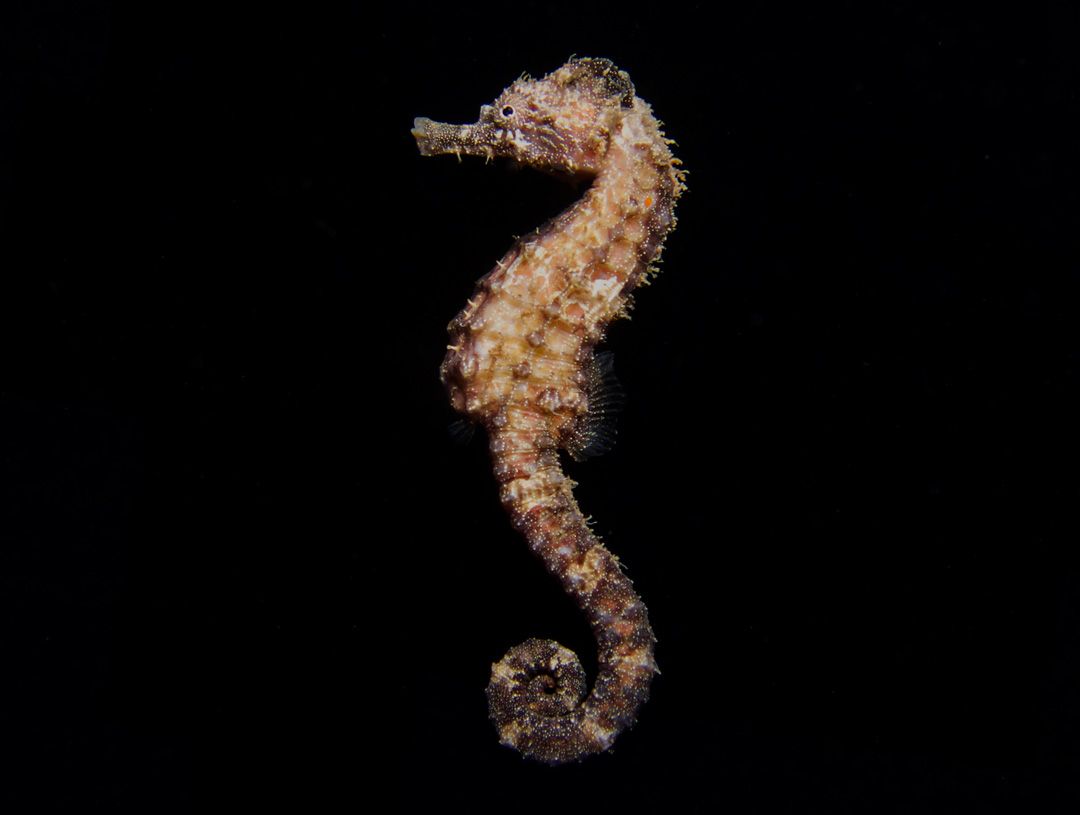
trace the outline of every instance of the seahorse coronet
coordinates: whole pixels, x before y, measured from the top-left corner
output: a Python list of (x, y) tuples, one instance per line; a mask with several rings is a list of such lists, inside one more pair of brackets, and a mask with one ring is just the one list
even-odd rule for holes
[(608, 749), (620, 733), (634, 723), (657, 669), (654, 653), (655, 638), (646, 609), (618, 559), (600, 542), (573, 496), (574, 482), (563, 473), (557, 449), (585, 457), (609, 447), (614, 435), (604, 424), (614, 406), (614, 391), (597, 365), (595, 350), (613, 319), (629, 316), (631, 291), (654, 277), (663, 241), (675, 225), (674, 205), (685, 188), (685, 174), (649, 105), (637, 96), (629, 76), (606, 59), (576, 57), (539, 80), (521, 75), (470, 125), (445, 124), (417, 117), (412, 131), (422, 155), (498, 157), (561, 176), (593, 181), (579, 201), (538, 229), (520, 238), (478, 283), (475, 292), (449, 326), (450, 341), (440, 374), (454, 408), (486, 429), (501, 499), (516, 530), (587, 616), (597, 643), (599, 671), (590, 691), (578, 656), (553, 640), (531, 639), (513, 648), (494, 665), (487, 691), (490, 714), (501, 742), (534, 759), (553, 764), (571, 762)]

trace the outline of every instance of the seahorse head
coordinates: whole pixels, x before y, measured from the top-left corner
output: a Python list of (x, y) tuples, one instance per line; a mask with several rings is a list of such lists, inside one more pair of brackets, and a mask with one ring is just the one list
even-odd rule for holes
[(522, 77), (505, 90), (492, 104), (481, 106), (479, 121), (469, 125), (454, 125), (435, 122), (426, 118), (416, 118), (412, 132), (423, 155), (452, 154), (510, 158), (518, 163), (549, 172), (574, 175), (591, 175), (600, 171), (610, 135), (622, 112), (634, 105), (634, 88), (628, 76), (607, 59), (581, 58), (572, 60), (540, 80)]

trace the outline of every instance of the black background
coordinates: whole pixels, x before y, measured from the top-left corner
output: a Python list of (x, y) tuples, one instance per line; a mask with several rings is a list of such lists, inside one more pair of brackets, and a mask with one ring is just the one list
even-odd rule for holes
[[(488, 9), (199, 7), (189, 3), (20, 3), (5, 8), (0, 134), (0, 478), (4, 796), (19, 811), (379, 810), (383, 796), (407, 812), (460, 804), (472, 810), (819, 812), (1075, 811), (1080, 739), (1080, 569), (1076, 547), (1077, 447), (1077, 15), (1067, 4), (923, 8), (909, 2), (769, 5), (715, 10), (517, 3)], [(607, 755), (561, 769), (530, 764), (497, 745), (482, 693), (490, 663), (527, 636), (553, 636), (594, 660), (585, 623), (516, 537), (499, 507), (482, 437), (456, 448), (445, 433), (452, 418), (437, 376), (448, 321), (511, 240), (557, 212), (578, 193), (553, 179), (472, 161), (421, 159), (408, 132), (414, 115), (466, 122), (522, 71), (543, 75), (573, 54), (612, 57), (656, 109), (691, 175), (660, 278), (608, 340), (628, 399), (612, 454), (571, 469), (583, 507), (624, 563), (652, 612), (662, 673), (637, 725)]]

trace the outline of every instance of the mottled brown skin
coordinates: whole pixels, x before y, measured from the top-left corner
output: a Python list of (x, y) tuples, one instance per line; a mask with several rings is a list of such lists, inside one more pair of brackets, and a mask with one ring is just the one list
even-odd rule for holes
[(524, 77), (512, 85), (470, 125), (448, 125), (417, 118), (413, 132), (423, 155), (449, 154), (507, 158), (555, 174), (594, 180), (582, 199), (534, 233), (518, 241), (482, 280), (465, 308), (450, 324), (451, 343), (440, 373), (455, 409), (486, 428), (503, 504), (532, 549), (586, 613), (598, 644), (599, 675), (587, 697), (584, 673), (576, 655), (551, 640), (531, 640), (510, 650), (494, 667), (487, 691), (491, 716), (503, 743), (549, 764), (567, 762), (607, 749), (620, 732), (633, 723), (656, 671), (653, 634), (645, 607), (615, 558), (595, 537), (572, 495), (573, 482), (563, 474), (557, 450), (580, 451), (589, 445), (590, 412), (601, 400), (594, 388), (594, 350), (610, 320), (627, 314), (630, 291), (648, 279), (665, 237), (675, 224), (674, 203), (684, 189), (683, 175), (648, 105), (636, 96), (629, 77), (606, 59), (574, 59), (541, 80)]

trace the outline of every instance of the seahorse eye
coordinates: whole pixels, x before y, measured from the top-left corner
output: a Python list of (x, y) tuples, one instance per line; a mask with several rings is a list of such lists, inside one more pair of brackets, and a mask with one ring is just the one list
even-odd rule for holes
[(507, 105), (503, 107), (501, 112), (503, 117), (509, 118), (509, 117), (513, 116), (514, 112), (514, 107)]

